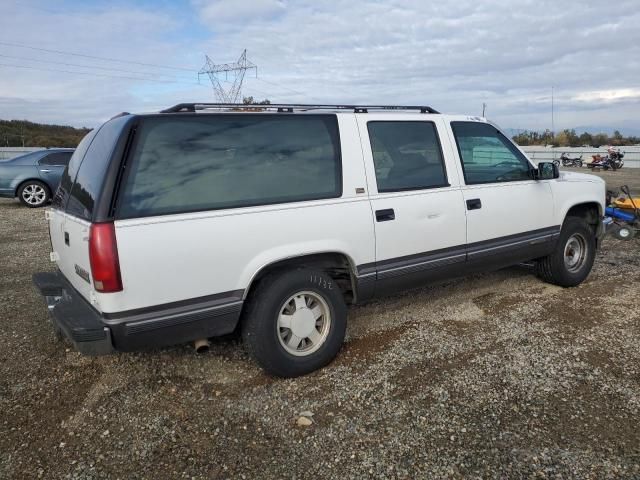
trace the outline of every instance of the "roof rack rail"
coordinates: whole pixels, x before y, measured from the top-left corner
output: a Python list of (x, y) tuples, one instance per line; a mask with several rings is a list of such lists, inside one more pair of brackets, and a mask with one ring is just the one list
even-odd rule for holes
[(199, 110), (216, 109), (238, 110), (249, 111), (275, 110), (279, 112), (291, 113), (295, 110), (301, 111), (318, 110), (351, 110), (355, 113), (366, 113), (371, 110), (385, 110), (406, 111), (415, 110), (424, 113), (436, 114), (441, 113), (428, 106), (375, 105), (327, 104), (241, 104), (219, 103), (205, 103), (181, 103), (160, 111), (160, 113), (174, 113), (189, 112), (193, 113)]

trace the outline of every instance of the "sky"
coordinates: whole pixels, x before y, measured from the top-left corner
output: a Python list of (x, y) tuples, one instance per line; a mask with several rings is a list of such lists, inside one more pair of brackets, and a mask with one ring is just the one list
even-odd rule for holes
[(281, 103), (428, 104), (441, 112), (480, 115), (485, 102), (487, 117), (505, 128), (543, 130), (552, 127), (551, 95), (554, 91), (554, 127), (640, 133), (640, 6), (637, 0), (606, 1), (454, 0), (397, 0), (375, 1), (353, 0), (139, 0), (134, 2), (77, 0), (2, 0), (0, 7), (0, 118), (93, 127), (120, 112), (154, 111), (178, 103), (192, 101), (217, 101), (208, 78), (196, 74), (203, 67), (205, 53), (216, 63), (236, 62), (244, 48), (257, 69), (246, 74), (242, 94)]

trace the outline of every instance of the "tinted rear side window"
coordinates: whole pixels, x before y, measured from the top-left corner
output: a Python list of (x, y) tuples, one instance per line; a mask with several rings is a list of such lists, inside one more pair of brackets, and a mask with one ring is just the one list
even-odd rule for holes
[(67, 167), (64, 171), (58, 188), (51, 204), (56, 208), (64, 210), (66, 207), (71, 189), (81, 163), (88, 148), (96, 134), (97, 130), (94, 129), (87, 134), (81, 141), (72, 156)]
[[(87, 149), (74, 181), (66, 208), (67, 213), (87, 220), (91, 220), (95, 203), (101, 191), (106, 171), (117, 143), (122, 133), (125, 124), (130, 120), (130, 116), (123, 116), (109, 121), (102, 125), (98, 130)], [(72, 160), (69, 167), (71, 171)]]
[(342, 194), (340, 157), (337, 121), (335, 115), (312, 115), (228, 114), (222, 115), (204, 114), (196, 116), (174, 116), (150, 117), (142, 122), (128, 167), (128, 174), (119, 203), (119, 218), (127, 218), (216, 209), (242, 207), (338, 197)]
[(375, 168), (378, 192), (392, 192), (432, 188), (448, 186), (441, 149), (435, 124), (431, 122), (421, 121), (372, 121), (367, 123)]

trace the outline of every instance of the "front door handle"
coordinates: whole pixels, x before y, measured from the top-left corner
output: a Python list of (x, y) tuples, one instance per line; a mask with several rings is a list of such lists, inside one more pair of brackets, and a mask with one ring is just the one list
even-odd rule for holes
[(48, 173), (52, 170), (46, 169), (41, 169), (40, 172), (44, 173)]
[(375, 213), (376, 217), (376, 221), (379, 222), (395, 220), (395, 214), (393, 209), (383, 209), (381, 210), (376, 210)]
[(466, 201), (468, 211), (469, 210), (474, 210), (481, 209), (482, 205), (480, 199), (470, 199)]

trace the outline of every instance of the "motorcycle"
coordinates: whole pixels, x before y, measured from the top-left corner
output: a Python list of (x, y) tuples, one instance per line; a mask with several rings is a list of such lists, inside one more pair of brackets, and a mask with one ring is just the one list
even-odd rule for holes
[(599, 154), (592, 156), (592, 162), (587, 164), (588, 168), (592, 169), (597, 168), (601, 168), (607, 170), (610, 168), (615, 171), (621, 168), (624, 164), (623, 158), (625, 153), (618, 150), (620, 149), (616, 150), (611, 147), (608, 150), (607, 155), (603, 156)]
[(608, 171), (611, 166), (609, 156), (601, 156), (600, 154), (592, 155), (592, 162), (587, 164), (587, 167), (590, 169), (601, 168)]
[(624, 164), (623, 158), (624, 156), (624, 152), (622, 152), (618, 149), (617, 151), (614, 150), (609, 153), (609, 157), (612, 169), (615, 170), (622, 168)]
[(583, 163), (582, 159), (583, 155), (581, 154), (579, 157), (571, 158), (569, 156), (565, 151), (560, 157), (563, 166), (567, 167), (571, 167), (575, 166), (578, 167), (582, 167)]

